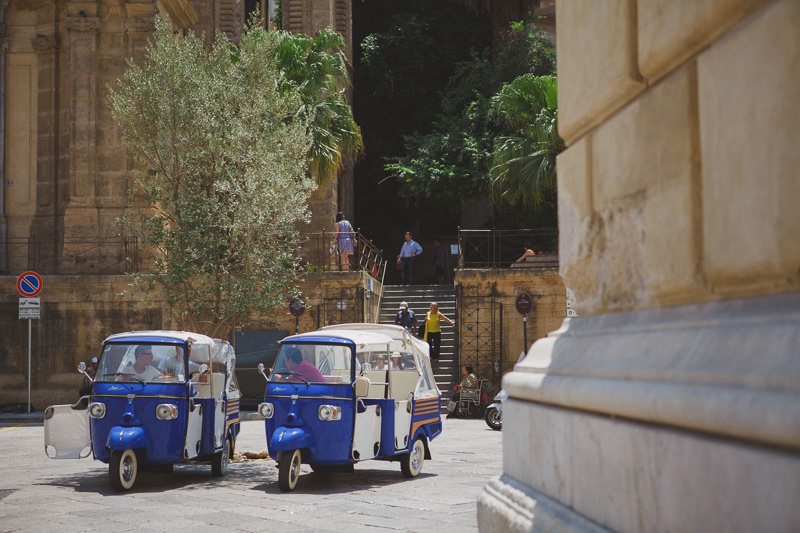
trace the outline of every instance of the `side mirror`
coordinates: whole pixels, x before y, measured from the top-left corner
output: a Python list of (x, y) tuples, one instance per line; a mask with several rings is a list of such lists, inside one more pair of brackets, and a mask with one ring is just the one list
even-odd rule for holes
[(265, 379), (265, 380), (269, 381), (269, 378), (265, 372), (265, 365), (262, 363), (258, 363), (257, 367), (258, 371)]
[(87, 365), (82, 361), (78, 363), (77, 367), (77, 371), (82, 374), (93, 383), (94, 381), (93, 377), (87, 372)]
[(353, 385), (355, 395), (357, 398), (366, 397), (369, 392), (370, 380), (366, 377), (357, 377)]
[(372, 372), (371, 371), (371, 365), (368, 363), (362, 363), (360, 369), (360, 375), (362, 376), (367, 375)]

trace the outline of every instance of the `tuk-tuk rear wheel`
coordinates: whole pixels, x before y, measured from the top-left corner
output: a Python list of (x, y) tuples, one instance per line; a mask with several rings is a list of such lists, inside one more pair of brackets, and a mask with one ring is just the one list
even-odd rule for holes
[(226, 438), (224, 443), (223, 450), (219, 453), (214, 455), (212, 462), (212, 474), (215, 476), (222, 476), (226, 474), (228, 468), (231, 446), (229, 438)]
[(117, 450), (112, 450), (109, 465), (109, 477), (112, 487), (119, 492), (130, 490), (135, 483), (138, 472), (138, 463), (136, 455), (133, 450), (128, 449), (123, 451)]
[(294, 490), (297, 485), (300, 473), (301, 463), (301, 454), (299, 449), (287, 451), (278, 453), (279, 473), (279, 486), (282, 491), (286, 492)]
[(411, 449), (410, 453), (401, 456), (401, 470), (404, 476), (410, 478), (417, 477), (422, 470), (422, 468), (425, 456), (425, 446), (421, 437), (415, 440)]

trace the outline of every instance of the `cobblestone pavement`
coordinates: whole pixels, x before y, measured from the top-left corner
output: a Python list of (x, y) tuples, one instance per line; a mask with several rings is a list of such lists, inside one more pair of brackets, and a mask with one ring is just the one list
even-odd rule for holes
[[(399, 462), (367, 461), (355, 465), (355, 472), (324, 475), (313, 472), (304, 464), (297, 490), (285, 494), (278, 489), (276, 464), (268, 459), (234, 462), (224, 478), (212, 478), (209, 465), (178, 465), (172, 474), (141, 474), (132, 492), (117, 494), (110, 487), (105, 464), (88, 458), (81, 460), (50, 460), (44, 453), (42, 420), (0, 417), (0, 531), (52, 532), (91, 531), (322, 531), (476, 531), (476, 500), (484, 485), (502, 472), (502, 433), (491, 430), (479, 419), (446, 419), (443, 434), (430, 443), (432, 460), (425, 461), (421, 475), (413, 480), (402, 477)], [(238, 452), (262, 452), (267, 448), (262, 420), (244, 420), (237, 444)]]

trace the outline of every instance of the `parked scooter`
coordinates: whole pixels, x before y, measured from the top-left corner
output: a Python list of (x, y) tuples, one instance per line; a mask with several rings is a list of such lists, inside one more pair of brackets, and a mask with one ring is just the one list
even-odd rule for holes
[(507, 393), (501, 389), (494, 398), (493, 402), (486, 409), (484, 418), (488, 426), (492, 429), (498, 431), (502, 429), (502, 401), (508, 397)]

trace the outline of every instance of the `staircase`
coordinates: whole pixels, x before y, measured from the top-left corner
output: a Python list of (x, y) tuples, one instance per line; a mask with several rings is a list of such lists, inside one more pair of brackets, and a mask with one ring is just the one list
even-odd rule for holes
[[(429, 310), (431, 302), (438, 302), (439, 310), (442, 314), (455, 321), (457, 317), (455, 286), (450, 285), (385, 285), (379, 312), (378, 323), (393, 324), (401, 302), (405, 301), (417, 317), (418, 326), (424, 322), (425, 315)], [(455, 328), (442, 320), (442, 335), (439, 361), (431, 361), (436, 381), (443, 394), (443, 402), (445, 405), (455, 384), (458, 373), (456, 353), (456, 345)]]

